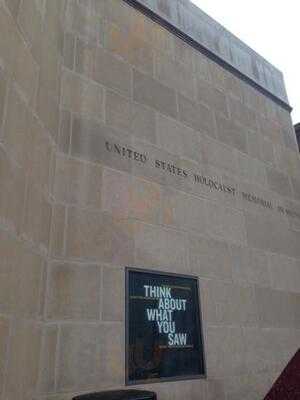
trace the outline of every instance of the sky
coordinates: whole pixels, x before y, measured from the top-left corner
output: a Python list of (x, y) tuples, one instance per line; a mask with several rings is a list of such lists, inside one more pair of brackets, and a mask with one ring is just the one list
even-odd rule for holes
[(190, 0), (194, 3), (210, 16), (239, 38), (273, 65), (283, 72), (289, 100), (290, 104), (293, 108), (292, 117), (294, 123), (300, 122), (300, 4), (299, 0), (287, 0), (283, 1), (269, 0)]

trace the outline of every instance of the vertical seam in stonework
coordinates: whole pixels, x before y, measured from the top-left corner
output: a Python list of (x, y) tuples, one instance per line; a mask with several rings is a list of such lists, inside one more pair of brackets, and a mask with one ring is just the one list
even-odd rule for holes
[(133, 79), (134, 71), (134, 67), (132, 66), (130, 66), (130, 100), (133, 101), (134, 99), (134, 77)]
[(68, 34), (72, 36), (73, 44), (72, 48), (73, 47), (72, 51), (73, 53), (72, 62), (72, 66), (71, 70), (75, 72), (76, 68), (76, 46), (77, 48), (76, 43), (76, 38), (75, 34), (74, 34), (70, 32), (64, 32), (64, 37), (65, 37), (67, 33)]
[(68, 222), (69, 206), (65, 206), (65, 214), (64, 223), (63, 240), (63, 244), (62, 249), (63, 249), (62, 253), (64, 253), (60, 256), (65, 257), (66, 253), (66, 248), (67, 228)]
[(106, 126), (107, 123), (106, 111), (107, 105), (107, 88), (105, 87), (103, 87), (103, 91), (102, 106), (103, 121)]
[(103, 291), (104, 285), (103, 286), (104, 273), (104, 269), (103, 265), (99, 265), (100, 271), (100, 300), (99, 315), (99, 319), (102, 323), (103, 319)]
[(37, 318), (40, 319), (41, 317), (43, 324), (45, 321), (45, 314), (47, 295), (47, 287), (48, 267), (50, 261), (49, 257), (45, 257), (47, 258), (43, 259), (43, 264), (44, 264), (40, 279), (40, 283), (38, 299), (38, 314)]
[(6, 90), (4, 100), (4, 105), (2, 119), (2, 124), (0, 124), (0, 142), (3, 142), (4, 138), (4, 132), (6, 119), (8, 111), (8, 104), (9, 94), (11, 90), (11, 80), (7, 75), (5, 72), (5, 69), (3, 69), (4, 77), (4, 79), (7, 78), (6, 81)]
[(10, 357), (9, 356), (11, 353), (11, 345), (13, 328), (12, 317), (11, 317), (8, 319), (9, 323), (9, 331), (6, 348), (5, 357), (4, 367), (2, 377), (3, 375), (3, 383), (2, 394), (0, 391), (0, 397), (4, 399), (4, 397), (6, 390), (8, 375), (9, 365), (9, 361)]
[(41, 330), (42, 328), (42, 334), (40, 344), (39, 359), (39, 363), (38, 361), (39, 368), (37, 376), (36, 391), (38, 393), (39, 393), (42, 376), (42, 366), (43, 356), (43, 352), (45, 341), (45, 320), (41, 323), (43, 324)]
[(217, 120), (216, 112), (215, 109), (213, 109), (209, 107), (209, 109), (212, 113), (213, 124), (213, 128), (215, 132), (214, 131), (214, 136), (218, 142), (224, 143), (220, 140), (218, 129)]
[(20, 226), (20, 232), (16, 232), (17, 236), (19, 235), (24, 237), (24, 234), (26, 237), (26, 232), (23, 232), (24, 225), (25, 221), (25, 217), (26, 211), (27, 202), (29, 195), (29, 177), (26, 175), (24, 175), (25, 182), (24, 187), (24, 194), (23, 192), (24, 197), (24, 201), (22, 207), (21, 219)]
[(49, 290), (50, 282), (49, 284), (50, 276), (50, 271), (52, 258), (47, 260), (46, 275), (46, 281), (45, 290), (44, 297), (45, 295), (44, 304), (43, 317), (45, 322), (47, 319), (47, 314), (48, 304), (49, 294), (50, 288)]
[(193, 70), (193, 67), (191, 72), (192, 76), (192, 83), (194, 90), (194, 97), (193, 101), (198, 102), (198, 83), (197, 72)]
[(70, 119), (69, 136), (69, 141), (67, 155), (70, 156), (71, 156), (72, 143), (73, 133), (73, 120), (74, 122), (73, 112), (69, 111), (70, 115)]
[(35, 113), (37, 109), (38, 97), (38, 93), (40, 85), (40, 81), (41, 69), (40, 65), (38, 65), (38, 76), (36, 80), (36, 83), (35, 92), (33, 96), (32, 103), (33, 113)]
[(59, 369), (59, 357), (60, 343), (62, 331), (61, 325), (55, 325), (56, 327), (56, 336), (57, 334), (56, 341), (55, 357), (54, 370), (54, 390), (57, 391), (58, 387)]
[(176, 89), (175, 91), (175, 95), (176, 109), (176, 120), (180, 122), (179, 115), (179, 93)]

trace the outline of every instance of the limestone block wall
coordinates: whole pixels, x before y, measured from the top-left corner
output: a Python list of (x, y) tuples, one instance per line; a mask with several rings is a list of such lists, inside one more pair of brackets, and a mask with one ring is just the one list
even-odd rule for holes
[[(32, 399), (39, 390), (43, 391), (50, 383), (45, 380), (41, 365), (41, 348), (55, 336), (54, 328), (44, 325), (44, 315), (47, 269), (49, 258), (49, 244), (52, 216), (52, 184), (59, 120), (60, 84), (60, 75), (63, 47), (63, 32), (61, 23), (64, 11), (64, 0), (45, 0), (0, 0), (0, 7), (0, 398), (10, 400)], [(48, 354), (49, 361), (53, 354)]]
[(187, 399), (261, 399), (300, 344), (300, 161), (291, 120), (287, 111), (201, 54), (121, 0), (0, 0), (0, 261), (0, 400), (66, 400), (79, 393), (122, 387), (125, 381), (124, 304), (124, 268), (128, 266), (198, 275), (200, 283), (208, 379), (189, 382), (161, 383), (144, 387), (157, 391), (160, 400)]

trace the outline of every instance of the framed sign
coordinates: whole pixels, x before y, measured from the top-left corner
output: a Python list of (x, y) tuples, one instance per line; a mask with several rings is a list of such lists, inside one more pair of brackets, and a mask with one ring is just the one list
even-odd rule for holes
[(205, 376), (205, 367), (202, 328), (201, 324), (198, 279), (194, 277), (188, 276), (136, 269), (127, 268), (126, 273), (126, 384), (147, 383), (161, 381), (188, 380)]

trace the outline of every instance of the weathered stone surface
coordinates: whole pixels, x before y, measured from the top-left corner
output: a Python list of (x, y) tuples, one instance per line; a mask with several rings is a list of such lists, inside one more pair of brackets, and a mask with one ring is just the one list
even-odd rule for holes
[(65, 233), (66, 211), (66, 207), (62, 205), (55, 204), (52, 208), (52, 214), (51, 229), (50, 240), (49, 251), (52, 256), (62, 256), (64, 253)]
[(133, 99), (138, 102), (162, 112), (163, 113), (172, 117), (176, 117), (177, 115), (176, 95), (174, 89), (171, 89), (152, 78), (148, 76), (143, 74), (136, 70), (134, 70), (133, 75)]
[(56, 354), (58, 334), (58, 329), (56, 325), (46, 325), (43, 330), (42, 338), (41, 351), (41, 358), (39, 376), (38, 387), (38, 391), (42, 393), (48, 393), (54, 390), (55, 384), (55, 372)]
[(71, 114), (69, 111), (65, 110), (61, 110), (60, 115), (59, 129), (58, 138), (58, 147), (60, 152), (68, 154), (70, 146), (71, 132)]
[(214, 127), (212, 114), (209, 108), (201, 104), (196, 103), (184, 97), (185, 96), (178, 95), (179, 119), (188, 126), (192, 128), (197, 131), (204, 132), (210, 136), (215, 137), (215, 127)]
[(18, 18), (18, 22), (28, 41), (33, 45), (34, 45), (40, 36), (42, 31), (42, 17), (38, 9), (37, 2), (30, 0), (26, 0), (22, 2), (21, 1), (21, 5), (19, 9)]
[[(25, 43), (13, 19), (5, 9), (3, 4), (0, 9), (0, 21), (1, 31), (0, 50), (2, 62), (2, 66), (11, 74), (18, 84), (27, 100), (31, 102), (33, 101), (37, 85), (38, 74), (39, 68)], [(18, 5), (11, 5), (13, 11), (17, 11)], [(17, 52), (19, 62), (15, 63), (15, 52)], [(11, 51), (11, 49), (15, 49), (15, 51)]]
[(186, 68), (190, 70), (191, 72), (195, 70), (195, 60), (197, 53), (191, 46), (184, 41), (179, 38), (174, 37), (174, 57), (176, 62), (183, 64)]
[[(4, 73), (0, 67), (0, 128), (2, 125), (3, 121), (4, 109), (6, 97), (7, 88), (7, 84), (6, 79)], [(2, 137), (2, 129), (0, 129), (0, 137)]]
[(228, 117), (228, 108), (226, 95), (221, 91), (217, 89), (212, 85), (207, 83), (203, 79), (197, 81), (197, 100), (202, 103), (206, 104), (212, 109)]
[(235, 121), (225, 118), (220, 114), (217, 118), (218, 135), (217, 136), (220, 141), (241, 151), (246, 153), (247, 140), (247, 136), (246, 129), (242, 126), (237, 124)]
[[(133, 159), (129, 157), (127, 151), (123, 158), (120, 148), (131, 149), (131, 139), (123, 133), (121, 134), (113, 129), (99, 122), (85, 118), (79, 118), (75, 117), (73, 122), (72, 129), (71, 153), (74, 157), (78, 157), (93, 162), (100, 162), (110, 167), (126, 171), (130, 171), (132, 167)], [(115, 149), (114, 145), (118, 145), (118, 151)]]
[[(87, 389), (95, 386), (104, 388), (110, 385), (118, 385), (122, 384), (124, 380), (123, 373), (123, 351), (122, 326), (118, 324), (92, 325), (70, 325), (65, 326), (62, 330), (60, 341), (59, 372), (59, 376), (58, 387), (64, 390), (81, 390), (81, 388)], [(103, 381), (99, 386), (99, 380)]]
[(61, 91), (62, 89), (61, 106), (65, 109), (77, 113), (84, 113), (93, 116), (98, 119), (103, 119), (104, 111), (104, 92), (102, 88), (79, 76), (65, 69), (62, 75)]
[(19, 294), (17, 301), (17, 309), (20, 314), (26, 317), (31, 317), (36, 318), (40, 313), (40, 309), (43, 299), (44, 294), (42, 294), (43, 288), (42, 283), (43, 276), (45, 272), (45, 262), (42, 257), (26, 249), (21, 248), (17, 266), (16, 266), (19, 271), (18, 274), (19, 275), (17, 291)]
[(274, 153), (276, 164), (279, 169), (283, 171), (287, 174), (293, 176), (297, 176), (298, 174), (299, 169), (300, 165), (300, 159), (298, 149), (295, 151), (289, 149), (284, 146), (278, 145), (276, 145), (274, 149)]
[(157, 79), (171, 88), (175, 88), (179, 92), (192, 100), (196, 98), (195, 81), (196, 80), (191, 77), (191, 73), (189, 69), (185, 67), (185, 65), (181, 64), (169, 57), (167, 57), (159, 53), (156, 53), (155, 58), (155, 76)]
[(259, 249), (266, 250), (276, 253), (281, 253), (292, 257), (294, 256), (299, 257), (299, 252), (298, 247), (296, 244), (298, 237), (296, 233), (289, 230), (288, 223), (285, 217), (277, 213), (277, 214), (270, 216), (251, 213), (245, 213), (245, 219), (247, 235), (247, 240), (249, 245)]
[(4, 378), (5, 364), (6, 356), (8, 348), (9, 330), (9, 321), (1, 317), (0, 322), (0, 373), (0, 385), (1, 391), (3, 391), (4, 385)]
[(268, 265), (268, 258), (267, 254), (259, 250), (252, 249), (247, 247), (233, 246), (231, 248), (232, 256), (233, 264), (232, 262), (233, 270), (233, 280), (241, 284), (255, 284), (259, 286), (270, 286), (271, 283)]
[(254, 184), (266, 185), (267, 178), (266, 175), (266, 169), (265, 164), (248, 156), (244, 154), (238, 153), (237, 156), (238, 173), (242, 179)]
[(260, 374), (249, 373), (229, 378), (225, 385), (225, 390), (227, 394), (232, 400), (236, 400), (240, 398), (249, 399), (253, 398), (251, 394), (255, 392), (260, 398), (264, 398), (268, 392), (273, 382), (272, 382), (268, 373), (264, 373)]
[(274, 289), (281, 290), (289, 292), (293, 292), (300, 293), (300, 285), (299, 287), (300, 279), (300, 275), (299, 264), (296, 259), (290, 258), (283, 256), (274, 255), (270, 255), (269, 260), (269, 265), (271, 280), (271, 285)]
[(212, 278), (227, 280), (232, 280), (232, 259), (229, 246), (226, 242), (219, 241), (212, 238), (192, 236), (188, 239), (189, 262), (191, 271), (201, 277)]
[(125, 95), (129, 96), (131, 92), (131, 70), (129, 65), (102, 48), (90, 43), (86, 43), (78, 38), (76, 45), (76, 71), (83, 74), (101, 84), (110, 88), (112, 88)]
[(71, 264), (54, 263), (50, 265), (49, 271), (48, 292), (46, 308), (46, 315), (48, 319), (53, 320), (69, 319), (92, 320), (99, 320), (100, 316), (100, 285), (101, 271), (98, 266)]
[[(32, 181), (37, 184), (41, 186), (47, 193), (50, 189), (51, 183), (51, 167), (52, 157), (54, 149), (53, 143), (45, 129), (43, 127), (40, 121), (34, 115), (29, 126), (28, 151), (28, 155), (26, 168), (29, 176)], [(30, 149), (29, 143), (31, 144), (32, 148)]]
[(202, 159), (203, 163), (207, 163), (207, 164), (229, 173), (233, 174), (237, 174), (238, 169), (237, 154), (232, 152), (230, 148), (217, 141), (211, 140), (210, 138), (203, 136), (200, 140)]
[(74, 69), (75, 57), (75, 36), (71, 33), (67, 32), (64, 34), (63, 53), (63, 65), (69, 69), (72, 70)]
[(108, 25), (106, 29), (106, 45), (107, 49), (123, 58), (123, 59), (127, 61), (134, 66), (149, 74), (153, 74), (154, 56), (153, 51), (149, 43), (146, 42), (140, 37), (139, 32), (131, 32), (127, 33), (121, 30), (115, 25)]
[(291, 196), (291, 189), (288, 177), (276, 169), (268, 168), (267, 171), (267, 179), (270, 189), (283, 196)]
[(101, 377), (98, 366), (101, 366), (102, 362), (100, 355), (100, 350), (99, 341), (101, 333), (100, 329), (98, 325), (87, 325), (79, 324), (74, 325), (68, 324), (63, 327), (59, 338), (60, 342), (59, 350), (58, 371), (59, 372), (58, 387), (61, 390), (85, 390), (93, 386)]
[[(60, 54), (61, 52), (49, 38), (46, 34), (42, 34), (41, 39), (39, 45), (36, 50), (36, 58), (40, 67), (39, 76), (39, 86), (42, 85), (47, 92), (56, 99), (58, 99), (60, 94), (61, 69), (61, 58)], [(53, 4), (56, 2), (54, 0)], [(60, 45), (63, 46), (63, 43)]]
[(234, 374), (239, 374), (245, 370), (245, 364), (244, 355), (245, 351), (244, 347), (242, 329), (239, 327), (209, 327), (207, 330), (207, 342), (206, 346), (207, 350), (207, 370), (211, 377), (225, 377)]
[(128, 218), (131, 207), (130, 208), (131, 192), (131, 182), (132, 178), (128, 174), (111, 169), (105, 167), (103, 174), (103, 185), (102, 206), (102, 210), (111, 214), (117, 216), (121, 218)]
[(125, 281), (124, 268), (105, 267), (103, 268), (102, 285), (103, 289), (102, 298), (102, 321), (125, 321), (125, 300), (124, 293)]
[(10, 90), (8, 97), (8, 110), (5, 121), (3, 133), (4, 137), (3, 139), (6, 147), (15, 160), (23, 167), (26, 165), (29, 155), (29, 147), (28, 143), (29, 137), (29, 130), (32, 117), (25, 102), (21, 98), (19, 94), (15, 88)]
[(4, 392), (4, 396), (9, 399), (17, 399), (22, 398), (21, 396), (29, 398), (33, 396), (35, 392), (38, 379), (39, 367), (39, 359), (41, 340), (41, 325), (32, 321), (16, 320), (13, 323), (10, 340), (11, 349), (8, 360), (7, 378)]
[(298, 200), (300, 200), (300, 179), (291, 177), (291, 180), (293, 192), (293, 196)]
[(66, 254), (68, 258), (90, 261), (101, 261), (118, 264), (130, 265), (133, 261), (133, 227), (131, 223), (125, 220), (121, 220), (103, 213), (78, 209), (71, 207), (68, 213), (66, 248)]
[(45, 270), (45, 262), (41, 256), (24, 247), (24, 244), (18, 241), (10, 234), (0, 231), (1, 243), (1, 251), (2, 257), (0, 265), (1, 286), (0, 303), (0, 307), (1, 313), (8, 314), (17, 314), (25, 318), (37, 318), (40, 314), (40, 310), (42, 303), (42, 280)]
[(175, 50), (174, 38), (173, 36), (169, 34), (167, 30), (161, 26), (157, 24), (153, 24), (149, 29), (149, 34), (148, 39), (151, 43), (158, 51), (171, 56), (174, 56)]
[(101, 205), (102, 172), (102, 168), (98, 165), (81, 161), (63, 156), (57, 156), (56, 161), (56, 165), (54, 185), (54, 196), (57, 202), (61, 202), (71, 204), (77, 204), (82, 206), (100, 209)]
[(130, 207), (129, 216), (145, 222), (155, 224), (159, 224), (161, 217), (161, 211), (162, 191), (159, 185), (142, 179), (137, 178), (133, 178), (130, 196)]
[(106, 103), (105, 107), (106, 123), (111, 126), (119, 130), (131, 133), (136, 137), (149, 142), (154, 143), (156, 142), (155, 131), (155, 112), (151, 109), (130, 101), (114, 92), (110, 91), (106, 91)]
[(66, 23), (68, 29), (75, 32), (80, 36), (96, 41), (100, 39), (103, 28), (104, 23), (101, 18), (95, 16), (94, 11), (88, 4), (85, 7), (83, 3), (72, 2), (68, 2), (66, 13)]
[[(37, 94), (37, 112), (39, 117), (48, 131), (50, 132), (55, 142), (57, 139), (59, 124), (59, 112), (58, 99), (51, 95), (50, 93), (42, 83), (39, 87)], [(49, 113), (49, 109), (51, 109), (51, 113)]]
[(207, 211), (208, 219), (208, 230), (209, 234), (232, 241), (236, 243), (241, 243), (241, 244), (246, 242), (246, 235), (245, 222), (244, 215), (240, 212), (236, 210), (216, 204), (212, 203), (208, 203)]
[(123, 323), (106, 323), (106, 324), (101, 325), (100, 341), (99, 339), (100, 347), (101, 367), (99, 368), (100, 376), (102, 377), (103, 381), (102, 385), (104, 388), (124, 386), (125, 374), (124, 375), (125, 351), (125, 330)]
[(17, 15), (20, 3), (20, 0), (10, 0), (12, 1), (7, 0), (5, 1), (10, 11), (14, 17)]
[(23, 170), (12, 161), (4, 151), (2, 147), (0, 147), (0, 186), (1, 190), (0, 203), (0, 215), (3, 224), (19, 233), (22, 222), (22, 205), (24, 204), (25, 188), (25, 178)]
[(202, 157), (200, 143), (200, 137), (199, 133), (190, 128), (183, 124), (173, 119), (157, 113), (156, 122), (157, 144), (167, 151), (184, 157), (190, 159), (200, 162), (202, 161)]
[(103, 175), (103, 185), (102, 206), (102, 210), (121, 218), (133, 218), (150, 223), (159, 223), (161, 211), (161, 188), (156, 184), (139, 178), (131, 177), (128, 174), (111, 169), (105, 168)]
[(163, 194), (163, 223), (166, 225), (170, 225), (182, 230), (196, 231), (202, 234), (206, 234), (208, 230), (207, 207), (207, 203), (205, 200), (192, 196), (184, 194), (182, 192), (171, 190), (166, 190)]
[(195, 51), (193, 63), (197, 78), (199, 79), (199, 78), (209, 82), (212, 80), (211, 67), (213, 63), (200, 53)]
[[(294, 327), (297, 325), (299, 326), (299, 316), (297, 316), (297, 311), (299, 307), (300, 299), (299, 295), (294, 294), (289, 292), (279, 291), (279, 290), (256, 288), (255, 291), (255, 295), (257, 300), (257, 304), (259, 316), (259, 321), (260, 325), (265, 327), (270, 326), (279, 328)], [(285, 312), (288, 308), (289, 312)]]
[(22, 229), (22, 234), (26, 237), (31, 241), (38, 244), (43, 251), (47, 251), (49, 243), (50, 232), (51, 214), (51, 206), (49, 201), (39, 188), (33, 185), (28, 185), (27, 189), (25, 206), (24, 207), (24, 211)]
[(102, 11), (108, 20), (121, 27), (129, 30), (133, 29), (132, 24), (136, 23), (135, 21), (135, 17), (138, 17), (139, 14), (133, 9), (127, 6), (127, 4), (121, 3), (117, 0), (113, 0), (110, 2), (108, 2), (103, 5), (103, 9)]
[(206, 310), (204, 314), (204, 319), (211, 325), (256, 325), (258, 320), (255, 295), (253, 287), (249, 286), (245, 286), (214, 280), (201, 280), (203, 302)]
[(186, 260), (185, 235), (174, 230), (142, 224), (136, 224), (135, 231), (135, 265), (141, 265), (139, 266), (150, 268), (150, 267), (166, 269), (173, 271), (186, 271)]
[(250, 109), (248, 108), (239, 101), (234, 99), (230, 98), (229, 102), (230, 112), (232, 118), (238, 121), (244, 126), (248, 127), (249, 129), (256, 130), (257, 128), (256, 118), (256, 114)]
[(276, 121), (268, 119), (263, 117), (264, 118), (260, 118), (258, 123), (260, 132), (262, 135), (268, 137), (276, 143), (282, 143), (282, 139), (280, 129), (280, 127)]

